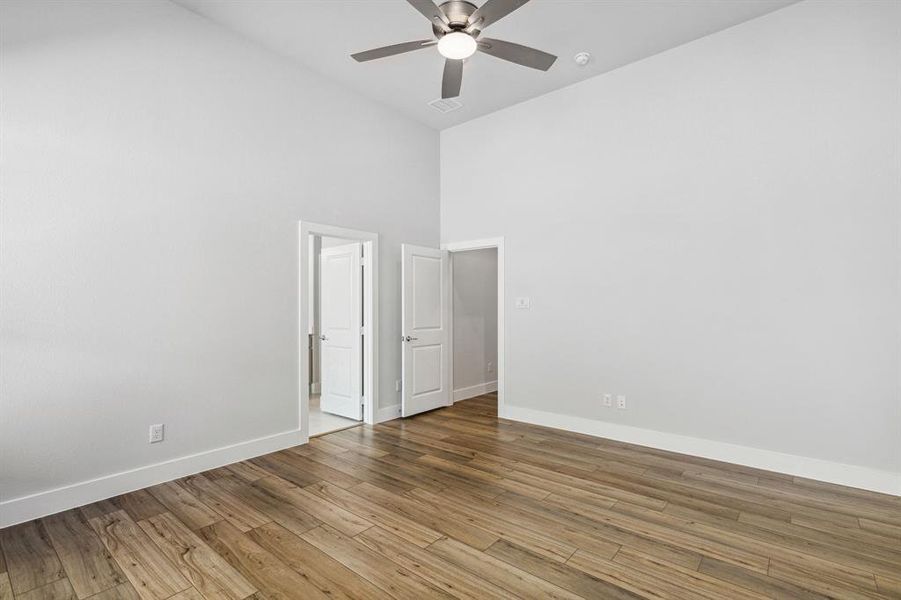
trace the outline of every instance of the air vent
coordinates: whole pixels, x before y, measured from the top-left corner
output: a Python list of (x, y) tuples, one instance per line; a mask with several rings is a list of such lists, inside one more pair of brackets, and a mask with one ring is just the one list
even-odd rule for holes
[(453, 98), (446, 99), (437, 99), (430, 102), (427, 104), (439, 112), (446, 113), (462, 108), (463, 106), (462, 102)]

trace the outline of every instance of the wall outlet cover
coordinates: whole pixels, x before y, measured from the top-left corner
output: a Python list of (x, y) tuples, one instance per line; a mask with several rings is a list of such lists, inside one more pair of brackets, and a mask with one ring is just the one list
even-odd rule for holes
[(618, 395), (617, 398), (617, 408), (621, 410), (623, 410), (627, 408), (626, 397), (625, 395)]
[(150, 426), (149, 433), (149, 443), (158, 443), (164, 440), (164, 424), (156, 424)]
[(612, 395), (610, 394), (603, 394), (603, 398), (602, 401), (604, 406), (607, 407), (612, 407), (613, 402), (612, 401)]

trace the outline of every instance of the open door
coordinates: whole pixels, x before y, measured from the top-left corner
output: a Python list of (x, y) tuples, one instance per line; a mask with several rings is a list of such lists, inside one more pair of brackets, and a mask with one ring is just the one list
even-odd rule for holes
[(358, 242), (322, 249), (320, 255), (320, 328), (321, 410), (333, 414), (356, 420), (362, 420), (362, 278), (361, 261), (362, 245)]
[(405, 417), (451, 404), (450, 383), (449, 328), (449, 266), (448, 253), (442, 250), (402, 244), (402, 357), (403, 375), (402, 416)]

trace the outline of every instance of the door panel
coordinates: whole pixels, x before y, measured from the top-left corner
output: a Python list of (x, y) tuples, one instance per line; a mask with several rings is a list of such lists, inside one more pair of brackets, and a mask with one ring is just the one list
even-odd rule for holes
[(447, 252), (435, 249), (403, 244), (402, 249), (402, 269), (403, 381), (402, 416), (408, 416), (451, 404), (449, 366), (449, 304), (448, 273), (449, 265)]
[(322, 411), (357, 420), (362, 420), (362, 298), (361, 243), (353, 243), (345, 245), (322, 249), (320, 255), (320, 320), (321, 406)]

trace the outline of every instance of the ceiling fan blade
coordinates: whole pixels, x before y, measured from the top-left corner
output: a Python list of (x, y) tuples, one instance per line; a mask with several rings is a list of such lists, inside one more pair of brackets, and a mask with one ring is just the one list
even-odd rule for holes
[(434, 40), (419, 40), (415, 41), (401, 43), (356, 53), (351, 55), (357, 62), (363, 62), (395, 55), (412, 51), (432, 46), (438, 43)]
[(530, 0), (487, 0), (484, 4), (473, 12), (468, 21), (470, 27), (481, 30), (511, 13), (528, 2)]
[(460, 95), (462, 83), (463, 67), (463, 60), (458, 60), (446, 59), (443, 73), (442, 86), (442, 99), (452, 98)]
[(488, 38), (480, 38), (478, 42), (478, 50), (501, 59), (546, 72), (558, 58), (551, 54), (529, 47), (506, 41)]
[(422, 14), (434, 24), (437, 25), (446, 32), (450, 30), (448, 18), (440, 8), (431, 0), (407, 0), (409, 4)]

